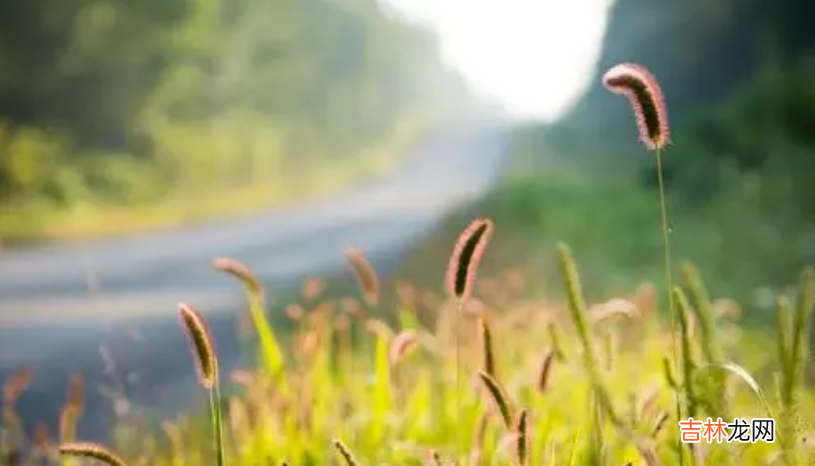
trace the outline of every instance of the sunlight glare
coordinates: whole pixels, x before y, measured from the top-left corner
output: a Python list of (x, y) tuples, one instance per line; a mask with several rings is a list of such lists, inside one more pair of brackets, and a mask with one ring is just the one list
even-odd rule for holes
[(439, 33), (445, 59), (461, 71), (477, 94), (498, 100), (514, 117), (550, 120), (562, 113), (584, 90), (592, 76), (599, 53), (605, 29), (606, 16), (611, 0), (387, 0), (413, 19), (426, 23)]

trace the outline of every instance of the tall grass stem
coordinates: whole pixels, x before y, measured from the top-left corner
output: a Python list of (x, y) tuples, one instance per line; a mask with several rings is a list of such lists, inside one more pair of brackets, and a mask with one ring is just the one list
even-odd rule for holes
[[(670, 228), (668, 222), (667, 204), (665, 193), (662, 158), (662, 149), (658, 147), (655, 151), (658, 185), (663, 245), (664, 262), (666, 285), (666, 294), (668, 302), (671, 337), (672, 341), (673, 360), (675, 369), (674, 373), (677, 373), (678, 365), (678, 353), (675, 328), (676, 314), (672, 293), (673, 287), (671, 255), (670, 236)], [(675, 394), (675, 408), (677, 419), (681, 420), (682, 416), (681, 403), (681, 395), (677, 392)], [(685, 466), (684, 453), (682, 441), (677, 437), (680, 466)]]

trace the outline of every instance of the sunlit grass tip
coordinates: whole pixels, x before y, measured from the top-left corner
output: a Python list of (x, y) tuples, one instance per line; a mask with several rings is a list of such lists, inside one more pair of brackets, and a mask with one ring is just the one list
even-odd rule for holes
[(669, 143), (670, 133), (666, 107), (662, 91), (656, 79), (644, 66), (633, 63), (624, 63), (611, 67), (603, 76), (603, 85), (612, 92), (623, 95), (628, 98), (634, 112), (641, 140), (649, 150), (656, 150), (664, 147)]
[(389, 355), (389, 360), (392, 367), (397, 364), (419, 346), (419, 335), (416, 330), (409, 329), (401, 332), (390, 340)]
[(449, 294), (461, 300), (467, 300), (471, 294), (477, 271), (494, 228), (494, 224), (492, 220), (485, 218), (478, 218), (462, 231), (455, 244), (448, 266), (446, 278), (446, 287)]
[(115, 453), (103, 445), (89, 442), (76, 442), (63, 444), (59, 446), (59, 452), (61, 456), (67, 456), (95, 460), (110, 466), (127, 466), (127, 463)]
[(188, 338), (191, 347), (194, 364), (201, 384), (207, 389), (212, 389), (217, 382), (218, 376), (218, 366), (214, 343), (207, 323), (202, 314), (187, 304), (183, 303), (178, 303), (178, 311), (182, 326)]
[(376, 270), (361, 251), (355, 247), (351, 247), (343, 254), (353, 272), (366, 304), (370, 306), (374, 306), (378, 305), (381, 291), (380, 286), (380, 282)]
[(232, 258), (221, 257), (214, 260), (212, 264), (213, 268), (232, 275), (241, 281), (255, 293), (261, 292), (263, 288), (261, 283), (248, 267), (244, 264)]

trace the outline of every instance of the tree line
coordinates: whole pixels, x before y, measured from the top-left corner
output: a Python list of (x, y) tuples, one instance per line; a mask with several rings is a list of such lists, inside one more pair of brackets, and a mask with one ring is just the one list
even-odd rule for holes
[(333, 160), (355, 156), (372, 143), (413, 122), (437, 119), (470, 105), (470, 98), (460, 76), (442, 64), (435, 36), (373, 0), (0, 0), (0, 206), (27, 209), (68, 207), (80, 201), (126, 204), (155, 201), (176, 191), (215, 190), (264, 181), (268, 173), (315, 169)]

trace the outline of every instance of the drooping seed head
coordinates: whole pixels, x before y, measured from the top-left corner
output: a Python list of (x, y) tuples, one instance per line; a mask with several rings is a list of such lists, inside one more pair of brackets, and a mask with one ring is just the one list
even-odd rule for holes
[(7, 407), (15, 404), (19, 397), (31, 383), (34, 377), (34, 373), (33, 369), (29, 367), (25, 367), (12, 374), (3, 384), (3, 402)]
[(669, 127), (666, 108), (662, 91), (655, 77), (643, 66), (633, 63), (622, 63), (611, 68), (603, 75), (603, 82), (606, 88), (612, 92), (627, 97), (634, 112), (641, 140), (649, 150), (657, 150), (663, 148), (669, 141)]
[(659, 394), (659, 385), (654, 384), (642, 390), (638, 396), (638, 405), (637, 412), (640, 418), (646, 418), (652, 415), (657, 405)]
[(370, 318), (365, 321), (365, 329), (377, 337), (389, 342), (394, 338), (395, 334), (394, 332), (388, 324), (382, 320), (375, 318)]
[(389, 356), (390, 364), (393, 366), (403, 359), (415, 349), (418, 347), (419, 342), (418, 333), (414, 330), (404, 330), (391, 339), (389, 350)]
[(487, 391), (490, 399), (493, 403), (504, 422), (506, 428), (511, 429), (513, 428), (513, 416), (511, 407), (506, 392), (500, 382), (482, 370), (478, 371), (478, 375)]
[(542, 360), (537, 379), (538, 381), (537, 387), (539, 392), (544, 393), (548, 387), (551, 377), (555, 355), (555, 351), (550, 349), (545, 352)]
[(515, 432), (517, 436), (516, 441), (516, 455), (517, 453), (518, 464), (522, 466), (527, 464), (527, 459), (529, 447), (529, 417), (528, 410), (524, 409), (519, 412), (515, 428)]
[(213, 388), (218, 378), (218, 366), (214, 343), (206, 321), (202, 314), (185, 303), (178, 303), (178, 310), (181, 323), (190, 344), (193, 359), (200, 382), (205, 388), (209, 389)]
[(239, 279), (251, 292), (256, 293), (261, 292), (263, 287), (260, 281), (246, 265), (234, 259), (225, 257), (223, 258), (218, 258), (213, 261), (213, 268), (227, 273)]
[(301, 289), (301, 295), (304, 300), (308, 302), (314, 301), (322, 295), (326, 287), (324, 282), (320, 279), (316, 277), (307, 277), (303, 282)]
[(357, 466), (358, 464), (356, 460), (348, 448), (339, 440), (334, 440), (333, 443), (335, 448), (345, 461), (346, 466)]
[(345, 252), (344, 256), (349, 265), (352, 269), (358, 285), (363, 295), (365, 302), (370, 306), (375, 306), (379, 303), (380, 291), (380, 284), (377, 272), (361, 251), (352, 247)]
[(661, 411), (656, 417), (650, 434), (651, 438), (656, 438), (663, 430), (666, 423), (670, 416), (667, 412)]
[(60, 445), (59, 452), (61, 456), (68, 456), (80, 458), (96, 460), (109, 466), (127, 466), (127, 464), (116, 454), (103, 445), (87, 442), (75, 442)]
[(459, 236), (452, 253), (448, 266), (446, 280), (447, 293), (461, 300), (465, 300), (470, 297), (478, 268), (482, 260), (487, 245), (494, 229), (492, 219), (480, 218), (473, 221)]
[(492, 333), (486, 315), (482, 315), (478, 317), (480, 328), (480, 338), (482, 349), (482, 359), (483, 357), (482, 367), (485, 372), (493, 377), (497, 377), (495, 357), (493, 348)]
[(590, 321), (596, 325), (615, 317), (622, 317), (630, 321), (637, 320), (640, 316), (639, 312), (634, 303), (626, 299), (620, 298), (615, 298), (592, 306), (589, 310)]
[(427, 466), (444, 466), (444, 463), (442, 459), (440, 454), (435, 450), (431, 450), (428, 455), (427, 460), (423, 463)]

